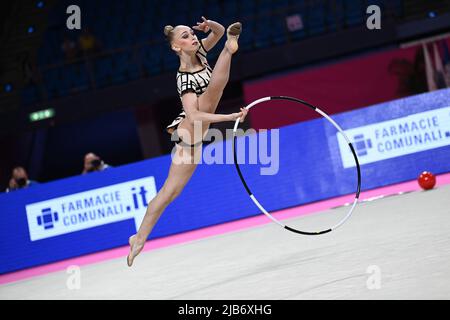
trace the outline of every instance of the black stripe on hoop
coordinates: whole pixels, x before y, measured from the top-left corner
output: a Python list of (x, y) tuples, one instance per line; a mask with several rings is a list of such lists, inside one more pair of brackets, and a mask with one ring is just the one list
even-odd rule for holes
[(359, 199), (360, 192), (361, 186), (361, 174), (359, 161), (353, 146), (352, 143), (349, 143), (349, 146), (351, 150), (355, 160), (356, 164), (358, 180), (357, 190), (355, 198), (358, 199)]
[(292, 232), (304, 235), (318, 235), (327, 233), (331, 231), (333, 230), (331, 229), (329, 229), (317, 232), (308, 232), (302, 231), (292, 228), (288, 226), (284, 226), (284, 228)]
[(239, 175), (240, 179), (249, 195), (250, 197), (252, 194), (242, 174), (239, 166), (237, 161), (236, 142), (237, 138), (235, 134), (234, 135), (233, 141), (234, 159), (234, 163)]
[(288, 100), (301, 103), (309, 107), (313, 110), (316, 111), (317, 108), (314, 106), (305, 101), (299, 99), (286, 96), (271, 96), (270, 99), (273, 100)]

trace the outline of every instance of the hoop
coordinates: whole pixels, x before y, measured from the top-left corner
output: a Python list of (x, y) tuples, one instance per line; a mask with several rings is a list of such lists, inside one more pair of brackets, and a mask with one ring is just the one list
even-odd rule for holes
[(237, 138), (236, 133), (239, 124), (240, 118), (236, 120), (233, 131), (233, 149), (234, 163), (241, 181), (250, 197), (257, 207), (270, 219), (285, 229), (292, 232), (304, 235), (318, 235), (327, 233), (340, 227), (351, 215), (359, 199), (361, 183), (361, 174), (359, 162), (354, 148), (347, 136), (337, 123), (324, 112), (318, 108), (302, 100), (296, 98), (285, 96), (269, 96), (254, 101), (245, 107), (248, 110), (256, 105), (269, 100), (283, 100), (294, 101), (310, 108), (318, 113), (325, 118), (343, 135), (349, 146), (353, 155), (356, 164), (358, 181), (357, 184), (357, 188), (354, 201), (348, 213), (342, 220), (332, 227), (328, 229), (314, 232), (302, 231), (285, 225), (271, 215), (259, 202), (251, 191), (244, 178), (237, 160), (236, 143)]

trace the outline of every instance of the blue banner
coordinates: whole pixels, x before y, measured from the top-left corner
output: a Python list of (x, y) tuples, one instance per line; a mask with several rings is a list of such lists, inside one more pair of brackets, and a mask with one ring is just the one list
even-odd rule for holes
[[(151, 159), (81, 176), (67, 178), (0, 195), (0, 273), (5, 273), (121, 246), (126, 245), (129, 236), (135, 233), (145, 213), (147, 203), (153, 198), (165, 182), (171, 162), (170, 155)], [(437, 174), (450, 172), (450, 89), (445, 89), (331, 116), (343, 129), (354, 144), (361, 163), (362, 175), (362, 189), (366, 190), (414, 179), (425, 169)], [(241, 169), (251, 189), (266, 209), (273, 211), (356, 192), (356, 172), (348, 148), (335, 128), (325, 118), (283, 127), (277, 132), (259, 132), (257, 142), (260, 150), (263, 136), (270, 141), (266, 143), (267, 154), (259, 153), (254, 162), (250, 153), (252, 136), (238, 139), (248, 144), (239, 149), (239, 159), (246, 160)], [(168, 206), (149, 238), (162, 237), (261, 214), (248, 197), (230, 160), (231, 141), (205, 144), (203, 154), (223, 159), (224, 164), (205, 161), (199, 166), (179, 197)], [(326, 106), (318, 106), (326, 112)]]

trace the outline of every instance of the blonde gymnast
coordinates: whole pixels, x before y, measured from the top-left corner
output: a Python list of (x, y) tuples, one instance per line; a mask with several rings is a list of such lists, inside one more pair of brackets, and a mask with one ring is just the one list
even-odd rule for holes
[[(150, 233), (165, 209), (182, 191), (197, 167), (196, 161), (186, 161), (186, 154), (193, 160), (201, 145), (211, 123), (239, 120), (243, 123), (248, 111), (243, 107), (239, 113), (225, 114), (214, 114), (221, 98), (224, 89), (228, 81), (232, 56), (238, 49), (238, 39), (242, 29), (241, 23), (237, 22), (230, 25), (226, 30), (227, 40), (213, 70), (209, 66), (206, 57), (208, 51), (215, 46), (225, 32), (225, 28), (217, 22), (202, 17), (203, 22), (199, 22), (191, 28), (183, 25), (164, 27), (164, 34), (172, 49), (178, 56), (180, 60), (180, 65), (177, 75), (177, 88), (182, 104), (182, 112), (167, 128), (167, 132), (173, 135), (177, 135), (179, 140), (175, 145), (175, 151), (172, 156), (172, 160), (167, 179), (157, 194), (148, 204), (145, 216), (137, 233), (129, 238), (130, 251), (126, 263), (131, 267), (136, 256), (141, 252)], [(194, 33), (193, 29), (205, 32), (210, 32), (206, 38), (199, 40)], [(201, 134), (196, 134), (193, 129), (201, 127)]]

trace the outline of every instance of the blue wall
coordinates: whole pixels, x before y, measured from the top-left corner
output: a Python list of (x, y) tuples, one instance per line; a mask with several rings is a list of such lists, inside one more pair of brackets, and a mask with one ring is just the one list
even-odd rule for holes
[[(7, 194), (0, 194), (0, 273), (5, 273), (120, 246), (126, 245), (129, 236), (136, 232), (134, 219), (127, 219), (31, 242), (27, 218), (26, 205), (46, 200), (104, 187), (146, 177), (154, 177), (157, 191), (161, 188), (166, 178), (170, 164), (170, 156), (164, 156), (114, 168), (110, 170), (55, 181)], [(323, 199), (354, 193), (356, 188), (356, 168), (344, 169), (334, 128), (326, 120), (317, 119), (285, 127), (280, 130), (280, 160), (278, 174), (270, 176), (259, 175), (262, 165), (245, 164), (241, 167), (251, 189), (267, 210), (277, 210)], [(232, 164), (222, 165), (204, 165), (199, 165), (183, 192), (166, 210), (153, 231), (151, 238), (156, 238), (260, 214), (247, 195)], [(362, 165), (362, 189), (366, 190), (413, 179), (425, 168), (437, 174), (450, 171), (450, 114), (449, 119), (439, 119), (444, 125), (443, 129), (449, 131), (445, 146)], [(447, 107), (450, 100), (450, 89), (435, 92), (386, 103), (332, 116), (344, 130), (346, 130), (422, 112)], [(59, 210), (59, 224), (64, 214)], [(146, 184), (147, 191), (152, 189)], [(212, 148), (212, 144), (203, 149)], [(127, 192), (123, 191), (124, 198)]]

